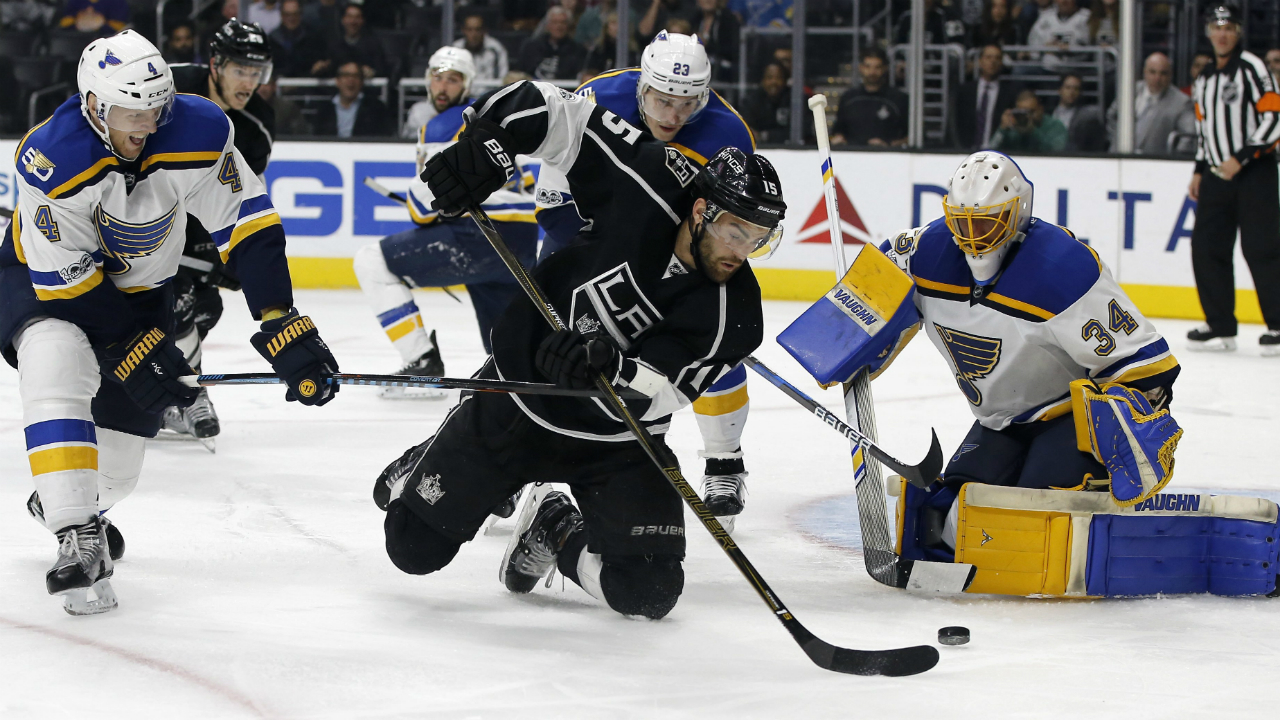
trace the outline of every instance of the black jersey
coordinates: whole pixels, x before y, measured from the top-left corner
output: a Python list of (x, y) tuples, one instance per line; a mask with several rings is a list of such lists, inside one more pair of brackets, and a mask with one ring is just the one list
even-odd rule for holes
[[(647, 399), (627, 399), (628, 408), (653, 434), (665, 433), (671, 413), (692, 401), (762, 343), (763, 321), (759, 286), (747, 262), (725, 283), (716, 283), (676, 258), (674, 248), (681, 222), (692, 211), (695, 166), (679, 152), (592, 102), (544, 83), (522, 82), (481, 97), (469, 110), (504, 126), (516, 139), (515, 152), (531, 155), (564, 172), (580, 209), (594, 220), (588, 234), (597, 241), (570, 246), (544, 262), (534, 273), (552, 305), (568, 325), (582, 333), (607, 332), (625, 357), (614, 384), (640, 391)], [(629, 441), (631, 435), (601, 400), (513, 395), (516, 404), (539, 425), (565, 435), (600, 441)], [(534, 366), (535, 350), (551, 330), (532, 303), (522, 297), (510, 305), (493, 329), (494, 360), (501, 378), (545, 382)]]
[[(235, 146), (244, 157), (254, 174), (261, 176), (269, 163), (275, 131), (275, 121), (274, 108), (254, 92), (243, 110), (227, 109), (226, 113), (235, 129)], [(208, 81), (210, 72), (208, 66), (191, 64), (176, 64), (171, 66), (177, 92), (209, 97)]]

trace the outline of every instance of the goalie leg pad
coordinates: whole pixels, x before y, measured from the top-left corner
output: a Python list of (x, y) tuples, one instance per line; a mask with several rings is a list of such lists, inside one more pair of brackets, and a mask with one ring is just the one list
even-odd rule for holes
[(873, 378), (884, 371), (919, 328), (920, 315), (914, 305), (915, 284), (911, 277), (873, 245), (865, 245), (845, 275), (835, 287), (808, 309), (777, 337), (777, 341), (821, 384), (828, 385), (849, 380), (866, 367)]
[(1069, 597), (1150, 595), (1160, 593), (1210, 593), (1222, 595), (1267, 594), (1275, 589), (1280, 531), (1275, 503), (1258, 498), (1164, 493), (1132, 506), (1120, 507), (1106, 494), (999, 487), (967, 483), (959, 494), (955, 560), (978, 567), (968, 592)]
[(899, 486), (896, 519), (897, 540), (896, 553), (906, 560), (921, 560), (950, 563), (955, 560), (950, 538), (944, 537), (948, 514), (954, 503), (957, 495), (955, 488), (948, 485), (936, 486), (930, 491), (924, 490), (897, 476)]

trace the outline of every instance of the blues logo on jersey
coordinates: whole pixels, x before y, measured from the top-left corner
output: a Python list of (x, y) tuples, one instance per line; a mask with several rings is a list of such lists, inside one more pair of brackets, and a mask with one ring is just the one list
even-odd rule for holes
[(956, 379), (960, 388), (968, 400), (975, 406), (981, 404), (982, 396), (974, 381), (988, 376), (999, 363), (1002, 340), (965, 333), (936, 324), (934, 326), (957, 370)]

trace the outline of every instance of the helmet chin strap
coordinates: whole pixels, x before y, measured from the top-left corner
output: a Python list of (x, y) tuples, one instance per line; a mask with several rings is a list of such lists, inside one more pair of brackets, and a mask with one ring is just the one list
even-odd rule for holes
[[(89, 109), (87, 99), (82, 99), (81, 108), (82, 115), (86, 120), (108, 150), (119, 159), (125, 162), (132, 162), (138, 158), (129, 159), (123, 156), (115, 147), (110, 137), (108, 127), (104, 119), (100, 119), (94, 116)], [(99, 108), (104, 107), (99, 99)]]
[(690, 214), (686, 222), (688, 223), (691, 239), (690, 249), (695, 269), (705, 274), (706, 270), (702, 265), (700, 249), (701, 242), (706, 232), (706, 225), (710, 212), (705, 212), (702, 214), (703, 222), (695, 226), (693, 222), (694, 213)]

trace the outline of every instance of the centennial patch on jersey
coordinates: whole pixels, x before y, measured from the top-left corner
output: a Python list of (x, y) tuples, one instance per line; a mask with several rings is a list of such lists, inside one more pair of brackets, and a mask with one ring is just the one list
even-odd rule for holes
[(541, 205), (548, 206), (558, 206), (564, 203), (564, 198), (561, 192), (542, 187), (538, 187), (536, 191), (536, 202)]
[(934, 327), (942, 341), (956, 371), (956, 379), (960, 388), (968, 400), (976, 406), (982, 403), (982, 394), (975, 385), (975, 381), (987, 377), (996, 367), (1000, 358), (1002, 340), (965, 333), (933, 323)]
[(128, 260), (149, 256), (161, 247), (171, 232), (176, 220), (177, 203), (169, 212), (154, 221), (139, 224), (129, 223), (111, 216), (99, 205), (94, 213), (94, 217), (100, 245), (104, 252), (104, 268), (109, 274), (118, 275), (128, 272), (131, 267)]
[(640, 335), (663, 319), (662, 315), (642, 291), (631, 270), (628, 263), (624, 263), (576, 287), (574, 291), (570, 314), (576, 326), (585, 318), (601, 323), (623, 350), (627, 350)]
[(43, 182), (48, 182), (51, 177), (56, 166), (39, 150), (33, 147), (29, 147), (22, 157), (22, 161), (26, 172), (33, 175)]
[(665, 148), (666, 154), (666, 166), (677, 179), (682, 187), (687, 187), (697, 174), (697, 170), (680, 151), (669, 146)]

